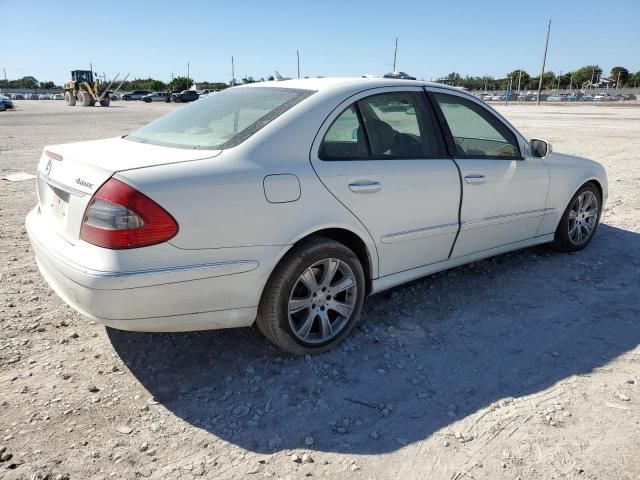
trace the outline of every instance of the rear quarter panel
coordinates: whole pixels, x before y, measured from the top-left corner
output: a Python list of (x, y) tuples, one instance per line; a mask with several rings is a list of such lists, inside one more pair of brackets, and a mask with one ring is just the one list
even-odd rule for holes
[[(297, 106), (259, 131), (239, 146), (226, 150), (217, 157), (199, 161), (130, 170), (119, 172), (116, 176), (152, 198), (175, 217), (179, 225), (179, 234), (169, 242), (179, 248), (191, 250), (208, 249), (215, 257), (215, 249), (260, 246), (288, 246), (307, 235), (325, 228), (342, 228), (357, 234), (367, 246), (371, 259), (371, 270), (375, 276), (378, 269), (376, 247), (364, 226), (341, 204), (335, 199), (319, 180), (309, 161), (309, 151), (320, 124), (328, 113), (326, 102), (312, 102), (303, 109)], [(265, 196), (263, 181), (266, 175), (291, 174), (299, 178), (301, 194), (298, 200), (284, 203), (270, 203)]]

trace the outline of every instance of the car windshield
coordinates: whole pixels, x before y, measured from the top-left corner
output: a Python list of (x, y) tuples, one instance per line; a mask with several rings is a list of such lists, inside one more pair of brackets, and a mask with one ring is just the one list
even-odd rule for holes
[(225, 90), (215, 95), (206, 97), (154, 121), (129, 135), (129, 140), (175, 147), (201, 149), (224, 149), (236, 146), (283, 113), (313, 93), (311, 90), (264, 87), (244, 87)]

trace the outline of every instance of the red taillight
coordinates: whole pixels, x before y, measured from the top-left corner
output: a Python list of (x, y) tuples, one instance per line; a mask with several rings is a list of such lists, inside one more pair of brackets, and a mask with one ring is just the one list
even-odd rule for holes
[(45, 155), (52, 160), (61, 161), (63, 160), (63, 156), (53, 152), (46, 150), (45, 151)]
[(123, 249), (134, 248), (152, 245), (164, 242), (175, 236), (178, 231), (178, 224), (169, 213), (148, 197), (121, 181), (111, 178), (98, 189), (86, 209), (80, 234), (80, 238), (89, 243), (102, 247), (112, 249)]

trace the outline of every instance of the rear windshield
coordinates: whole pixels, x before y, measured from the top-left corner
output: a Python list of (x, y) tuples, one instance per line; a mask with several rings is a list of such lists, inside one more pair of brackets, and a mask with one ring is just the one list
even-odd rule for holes
[(273, 120), (313, 93), (311, 90), (264, 87), (245, 87), (228, 89), (198, 100), (158, 119), (134, 132), (126, 138), (135, 141), (182, 148), (205, 149), (224, 149), (236, 146)]

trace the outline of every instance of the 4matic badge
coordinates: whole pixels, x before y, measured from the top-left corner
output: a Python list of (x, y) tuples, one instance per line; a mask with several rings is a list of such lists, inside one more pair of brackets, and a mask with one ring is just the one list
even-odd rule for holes
[(93, 183), (91, 183), (78, 177), (76, 180), (76, 182), (77, 184), (85, 187), (91, 189), (93, 189)]

